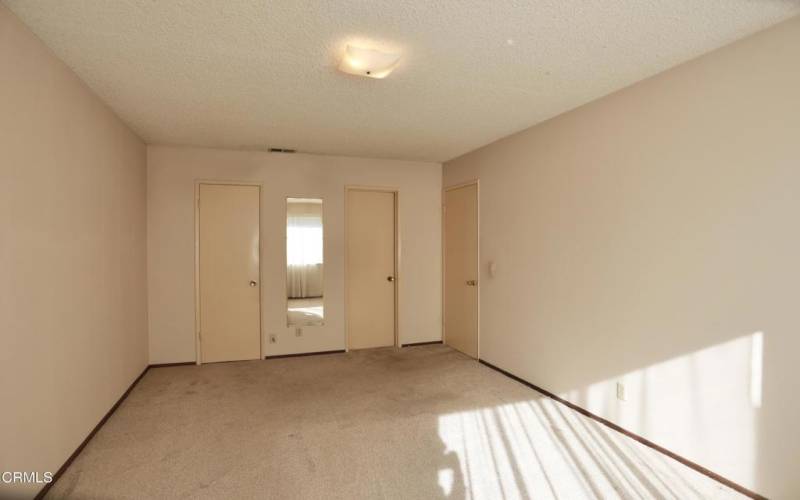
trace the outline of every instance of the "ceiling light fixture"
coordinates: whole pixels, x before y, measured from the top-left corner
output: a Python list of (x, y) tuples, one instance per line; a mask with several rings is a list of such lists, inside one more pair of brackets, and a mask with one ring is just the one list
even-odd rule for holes
[(396, 66), (402, 56), (398, 53), (387, 53), (376, 50), (364, 48), (348, 45), (346, 49), (345, 54), (339, 66), (339, 70), (345, 73), (379, 79), (384, 78), (390, 74)]

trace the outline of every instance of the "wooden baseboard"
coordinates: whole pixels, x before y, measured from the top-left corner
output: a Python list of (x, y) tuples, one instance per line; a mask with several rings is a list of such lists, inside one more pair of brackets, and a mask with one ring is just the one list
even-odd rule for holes
[[(486, 361), (481, 359), (480, 363), (568, 407), (669, 457), (698, 472), (744, 495), (757, 500), (766, 500), (764, 497), (746, 488), (660, 446), (645, 438), (625, 429), (620, 426), (529, 382)], [(53, 476), (52, 481), (44, 486), (35, 497), (36, 500), (42, 499), (100, 429), (107, 421), (145, 375), (150, 368), (158, 368), (191, 365), (195, 362), (183, 362), (148, 365), (104, 416)], [(264, 359), (272, 359), (341, 353), (345, 350), (327, 351), (269, 356)], [(424, 345), (441, 344), (441, 341), (405, 344), (402, 347)]]
[(441, 344), (444, 342), (440, 340), (437, 341), (430, 341), (413, 343), (403, 344), (402, 343), (401, 347), (410, 347), (419, 346), (430, 345)]
[(302, 353), (289, 354), (279, 355), (265, 356), (265, 360), (274, 359), (310, 356), (342, 353), (347, 352), (342, 349), (340, 350), (320, 351), (316, 352)]
[(196, 362), (192, 361), (188, 361), (190, 362), (179, 362), (171, 363), (151, 364), (150, 363), (149, 368), (160, 368), (180, 366), (195, 365), (196, 365)]
[(151, 367), (149, 364), (133, 382), (81, 443), (52, 477), (52, 481), (44, 486), (35, 497), (35, 500), (39, 500), (43, 498), (50, 489), (63, 474), (71, 464), (100, 429), (107, 421), (145, 375)]
[(706, 468), (670, 451), (655, 443), (583, 408), (527, 381), (488, 362), (479, 358), (480, 363), (566, 406), (573, 410), (633, 439), (663, 454), (700, 473), (742, 494), (757, 500), (767, 500), (764, 496), (758, 494)]

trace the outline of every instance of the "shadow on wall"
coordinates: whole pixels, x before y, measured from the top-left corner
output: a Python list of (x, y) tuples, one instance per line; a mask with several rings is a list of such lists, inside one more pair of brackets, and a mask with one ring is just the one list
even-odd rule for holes
[[(439, 417), (439, 434), (446, 447), (445, 456), (456, 454), (458, 467), (446, 466), (438, 471), (438, 483), (447, 496), (479, 498), (585, 498), (608, 498), (628, 495), (651, 498), (694, 498), (737, 494), (704, 477), (698, 484), (698, 474), (637, 442), (546, 398), (448, 414)], [(755, 485), (757, 458), (757, 420), (762, 402), (764, 332), (756, 332), (729, 341), (560, 394), (564, 398), (668, 447), (673, 451), (747, 487)], [(725, 462), (714, 450), (725, 449)], [(618, 383), (625, 387), (619, 394)]]
[[(723, 343), (664, 361), (565, 393), (560, 396), (648, 438), (693, 461), (711, 467), (714, 471), (752, 488), (756, 482), (757, 436), (757, 421), (762, 402), (764, 332), (756, 332)], [(713, 450), (726, 450), (722, 456)]]
[(495, 407), (444, 415), (439, 418), (439, 436), (445, 444), (444, 463), (437, 471), (438, 484), (445, 498), (560, 498), (567, 499), (590, 498), (734, 498), (740, 495), (664, 456), (549, 399), (542, 399), (516, 402)]
[[(416, 421), (416, 436), (404, 435), (404, 422), (392, 431), (378, 430), (391, 449), (415, 448), (411, 455), (401, 453), (395, 465), (401, 475), (414, 478), (415, 485), (404, 491), (411, 496), (422, 495), (426, 498), (558, 498), (565, 499), (594, 498), (746, 498), (740, 494), (650, 448), (521, 385), (508, 381), (504, 376), (490, 372), (497, 379), (487, 379), (483, 366), (480, 372), (460, 371), (453, 364), (441, 369), (417, 366), (412, 376), (459, 388), (459, 395), (450, 399), (443, 394), (427, 394), (421, 407), (414, 389), (404, 388), (403, 361), (386, 371), (402, 385), (388, 395), (397, 417), (406, 414)], [(619, 378), (631, 384), (620, 414), (647, 423), (649, 414), (669, 405), (674, 413), (660, 416), (658, 422), (671, 421), (675, 424), (664, 430), (679, 435), (699, 426), (692, 419), (701, 420), (699, 435), (689, 437), (710, 446), (719, 437), (729, 436), (730, 429), (716, 429), (712, 418), (730, 409), (736, 417), (726, 423), (742, 436), (730, 458), (741, 478), (755, 476), (755, 419), (760, 403), (763, 334), (759, 332), (628, 373)], [(584, 389), (573, 391), (573, 395), (595, 404), (604, 404), (608, 382), (600, 382)], [(438, 450), (427, 436), (431, 423), (427, 415), (435, 417), (436, 432), (443, 449)], [(671, 382), (671, 397), (662, 399), (650, 390)], [(718, 394), (702, 404), (697, 403), (696, 391), (707, 391), (715, 388)], [(702, 378), (699, 371), (686, 371), (686, 365), (705, 365)], [(452, 355), (439, 351), (443, 362)], [(451, 385), (448, 377), (458, 378), (460, 383)]]

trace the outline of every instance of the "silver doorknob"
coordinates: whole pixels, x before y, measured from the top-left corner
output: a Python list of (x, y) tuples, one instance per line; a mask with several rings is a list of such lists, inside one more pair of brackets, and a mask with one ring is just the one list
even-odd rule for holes
[(257, 286), (257, 282), (251, 280), (249, 284), (250, 287), (255, 287)]
[(467, 281), (466, 282), (467, 286), (475, 286), (477, 285), (477, 281), (475, 280), (469, 280)]
[(390, 282), (394, 282), (395, 278), (393, 276), (389, 276), (385, 279)]

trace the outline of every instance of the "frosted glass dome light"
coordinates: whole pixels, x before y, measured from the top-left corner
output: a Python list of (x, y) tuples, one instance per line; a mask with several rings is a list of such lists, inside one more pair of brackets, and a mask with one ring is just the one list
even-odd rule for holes
[(390, 74), (396, 66), (402, 56), (398, 53), (387, 53), (372, 49), (368, 49), (349, 45), (346, 48), (345, 54), (339, 66), (339, 70), (345, 73), (372, 78), (380, 79), (384, 78)]

